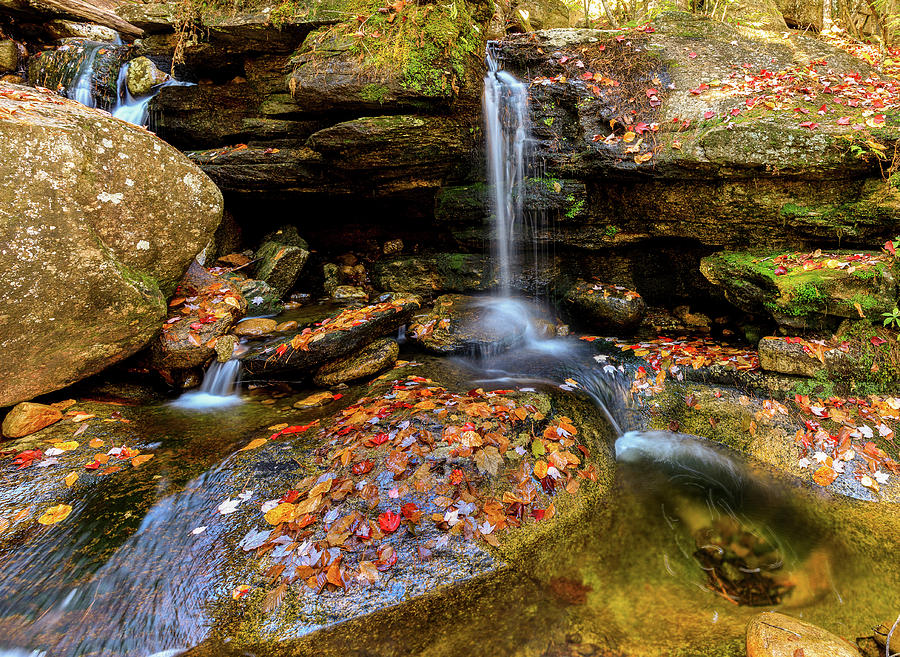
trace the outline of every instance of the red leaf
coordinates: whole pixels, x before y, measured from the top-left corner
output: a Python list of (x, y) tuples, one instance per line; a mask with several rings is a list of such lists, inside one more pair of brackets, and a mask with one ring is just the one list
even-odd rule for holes
[(714, 117), (715, 116), (715, 112), (711, 111), (706, 111), (703, 116), (704, 116), (704, 119), (709, 119)]
[(842, 125), (849, 125), (850, 123), (850, 117), (839, 117), (837, 120), (837, 124)]
[(884, 339), (876, 336), (870, 339), (871, 344), (874, 346), (878, 346), (883, 344), (887, 342), (888, 341)]
[(389, 533), (396, 531), (400, 524), (401, 516), (391, 511), (387, 511), (379, 515), (378, 522), (380, 527), (384, 532)]
[(372, 470), (374, 466), (373, 461), (369, 459), (365, 459), (355, 464), (351, 467), (351, 470), (354, 474), (359, 475), (365, 474)]
[(896, 255), (896, 251), (893, 243), (891, 240), (887, 240), (883, 246), (883, 249), (887, 251), (892, 255)]

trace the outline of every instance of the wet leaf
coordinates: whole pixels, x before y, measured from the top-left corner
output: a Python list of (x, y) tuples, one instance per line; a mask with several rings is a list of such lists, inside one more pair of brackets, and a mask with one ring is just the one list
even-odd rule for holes
[(138, 467), (152, 459), (154, 456), (154, 454), (145, 454), (134, 457), (131, 461), (132, 467)]
[(72, 510), (72, 507), (66, 504), (61, 504), (48, 508), (43, 515), (38, 518), (38, 522), (43, 525), (49, 525), (58, 523), (68, 517)]
[(75, 472), (70, 472), (64, 479), (65, 485), (70, 488), (78, 479), (78, 474)]
[(269, 440), (266, 438), (258, 438), (253, 440), (238, 451), (246, 451), (258, 448), (265, 444)]

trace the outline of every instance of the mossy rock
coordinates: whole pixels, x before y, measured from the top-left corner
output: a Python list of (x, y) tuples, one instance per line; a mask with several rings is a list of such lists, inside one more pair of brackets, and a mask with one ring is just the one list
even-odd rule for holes
[[(843, 318), (865, 318), (871, 321), (879, 321), (882, 314), (895, 306), (897, 297), (896, 280), (892, 260), (876, 252), (831, 251), (812, 258), (810, 254), (801, 254), (807, 261), (799, 266), (779, 264), (782, 258), (800, 254), (765, 251), (724, 251), (701, 260), (701, 272), (733, 305), (747, 312), (767, 312), (781, 325), (797, 328), (803, 328), (827, 325)], [(854, 265), (851, 259), (859, 255), (866, 259), (862, 264)]]
[(593, 329), (599, 329), (615, 331), (631, 331), (637, 328), (644, 316), (646, 305), (642, 297), (637, 293), (622, 286), (581, 280), (576, 282), (565, 295), (563, 309), (574, 322), (586, 325)]
[(371, 268), (372, 282), (378, 289), (394, 292), (410, 292), (418, 294), (429, 295), (445, 292), (457, 292), (461, 293), (486, 291), (496, 283), (490, 261), (480, 254), (450, 253), (437, 254), (379, 261)]
[(385, 338), (374, 342), (362, 348), (356, 353), (322, 366), (315, 374), (314, 381), (318, 386), (331, 386), (372, 376), (391, 367), (396, 362), (399, 352), (399, 344), (393, 339)]

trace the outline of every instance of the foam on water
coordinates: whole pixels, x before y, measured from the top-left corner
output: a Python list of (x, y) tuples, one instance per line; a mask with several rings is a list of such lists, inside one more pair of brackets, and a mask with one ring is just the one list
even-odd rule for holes
[(205, 374), (199, 390), (182, 394), (178, 399), (172, 402), (173, 407), (191, 410), (209, 410), (222, 408), (241, 403), (240, 390), (241, 364), (239, 360), (233, 359), (225, 363), (213, 362)]

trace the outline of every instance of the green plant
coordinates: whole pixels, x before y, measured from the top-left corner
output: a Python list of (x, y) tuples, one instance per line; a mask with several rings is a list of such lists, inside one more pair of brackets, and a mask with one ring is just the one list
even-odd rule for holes
[[(892, 327), (900, 329), (900, 308), (896, 306), (889, 312), (881, 313), (884, 318), (883, 322), (883, 326), (888, 327)], [(900, 339), (899, 335), (897, 339)]]

